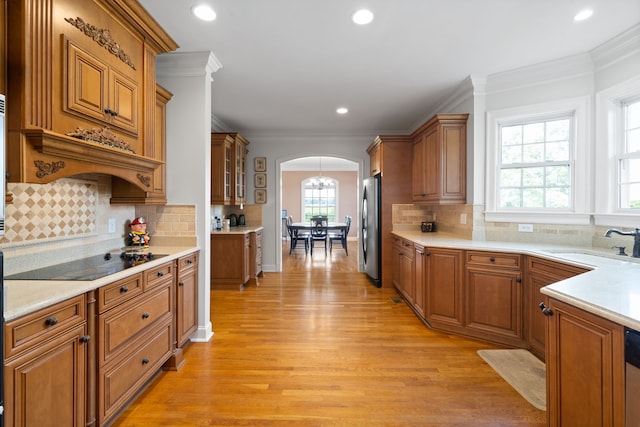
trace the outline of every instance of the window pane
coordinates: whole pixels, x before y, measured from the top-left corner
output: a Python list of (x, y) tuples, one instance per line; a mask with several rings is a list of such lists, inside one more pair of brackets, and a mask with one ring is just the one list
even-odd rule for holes
[(544, 208), (544, 193), (543, 189), (539, 188), (529, 188), (523, 190), (523, 207), (530, 208)]
[(569, 188), (553, 188), (546, 191), (546, 198), (545, 203), (546, 207), (551, 208), (569, 208)]
[(568, 188), (570, 185), (570, 170), (568, 166), (552, 166), (546, 168), (546, 187), (564, 187)]
[(530, 144), (523, 146), (523, 162), (528, 163), (537, 163), (543, 161), (544, 157), (544, 144), (540, 143), (541, 144)]
[(544, 168), (539, 167), (537, 168), (527, 168), (523, 169), (523, 187), (544, 187)]
[(624, 184), (620, 186), (621, 192), (620, 197), (621, 199), (620, 204), (621, 208), (630, 209), (640, 209), (640, 183), (634, 183), (632, 184)]
[(518, 208), (522, 207), (522, 189), (500, 189), (500, 208)]
[(523, 126), (523, 142), (526, 143), (536, 142), (540, 142), (544, 141), (545, 133), (545, 126), (544, 121), (540, 123), (536, 123), (528, 124)]
[(504, 164), (522, 163), (522, 148), (521, 144), (516, 146), (502, 147), (502, 159), (501, 163)]
[(626, 136), (627, 152), (635, 152), (640, 150), (640, 128), (626, 132)]
[(507, 126), (501, 128), (501, 137), (502, 145), (507, 145), (522, 144), (522, 126), (518, 125), (516, 126)]
[(547, 143), (546, 146), (545, 161), (565, 161), (569, 160), (569, 141), (565, 140), (565, 141), (554, 142), (552, 143)]
[(521, 182), (522, 170), (518, 168), (519, 169), (504, 169), (500, 171), (500, 187), (521, 187)]
[(635, 101), (637, 102), (627, 105), (627, 122), (626, 129), (632, 129), (640, 127), (640, 101)]
[(570, 121), (571, 120), (567, 119), (552, 121), (546, 123), (546, 141), (557, 141), (566, 140), (569, 138), (570, 128)]

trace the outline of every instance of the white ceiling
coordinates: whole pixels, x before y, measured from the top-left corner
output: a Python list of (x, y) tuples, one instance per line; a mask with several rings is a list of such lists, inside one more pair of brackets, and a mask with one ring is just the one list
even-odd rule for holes
[(358, 171), (358, 163), (340, 158), (330, 157), (326, 157), (306, 157), (283, 162), (281, 165), (281, 171), (318, 171), (322, 170), (327, 171)]
[[(231, 130), (249, 133), (265, 132), (270, 134), (312, 132), (343, 134), (407, 132), (418, 126), (468, 76), (484, 76), (589, 51), (640, 22), (640, 0), (140, 0), (141, 4), (149, 11), (181, 47), (179, 51), (211, 51), (223, 66), (212, 77), (212, 113)], [(199, 21), (190, 14), (190, 7), (197, 3), (209, 3), (217, 13), (217, 20), (210, 22)], [(353, 11), (366, 6), (376, 14), (373, 24), (358, 27), (350, 21)], [(581, 23), (573, 22), (573, 16), (587, 5), (595, 11), (593, 17)], [(339, 116), (335, 111), (338, 106), (349, 107), (348, 115)]]

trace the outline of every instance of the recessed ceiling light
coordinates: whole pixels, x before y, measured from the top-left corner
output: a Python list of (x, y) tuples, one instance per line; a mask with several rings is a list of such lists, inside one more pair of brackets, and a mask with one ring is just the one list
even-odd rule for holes
[(214, 10), (210, 6), (203, 4), (192, 7), (192, 13), (198, 18), (205, 21), (212, 21), (216, 19), (216, 14)]
[(355, 12), (352, 17), (353, 22), (359, 25), (364, 25), (368, 24), (373, 21), (374, 17), (373, 13), (370, 10), (366, 9), (362, 9)]
[(348, 113), (348, 109), (345, 107), (340, 107), (335, 111), (339, 114), (346, 114)]
[(574, 16), (574, 20), (577, 21), (582, 21), (587, 19), (593, 15), (593, 10), (589, 9), (586, 9), (581, 11)]

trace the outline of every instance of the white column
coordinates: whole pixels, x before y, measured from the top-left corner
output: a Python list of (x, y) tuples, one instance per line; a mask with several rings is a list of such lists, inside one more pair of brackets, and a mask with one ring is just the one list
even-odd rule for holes
[(198, 329), (192, 338), (193, 341), (207, 341), (211, 339), (213, 332), (210, 316), (210, 184), (211, 178), (210, 155), (211, 111), (211, 74), (222, 66), (211, 52), (182, 52), (159, 55), (156, 60), (156, 70), (158, 83), (174, 94), (167, 106), (167, 121), (166, 125), (167, 139), (167, 200), (170, 205), (194, 205), (196, 209), (196, 233), (200, 254), (198, 274)]

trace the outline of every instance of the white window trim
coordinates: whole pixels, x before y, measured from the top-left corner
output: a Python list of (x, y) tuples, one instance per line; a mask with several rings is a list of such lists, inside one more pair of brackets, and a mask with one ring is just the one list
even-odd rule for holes
[(636, 78), (599, 92), (596, 96), (596, 137), (598, 142), (595, 149), (595, 211), (593, 215), (595, 224), (607, 226), (630, 227), (640, 226), (640, 212), (636, 213), (626, 209), (617, 208), (618, 192), (616, 153), (616, 146), (619, 142), (621, 106), (622, 102), (640, 94), (640, 78)]
[[(486, 201), (485, 220), (491, 222), (518, 222), (539, 223), (590, 224), (590, 190), (593, 177), (589, 176), (590, 158), (593, 146), (589, 124), (589, 120), (591, 109), (591, 100), (589, 96), (580, 97), (546, 103), (504, 109), (487, 112), (486, 167)], [(529, 121), (537, 118), (541, 119), (568, 112), (575, 115), (575, 135), (572, 143), (573, 159), (573, 208), (569, 211), (533, 210), (500, 210), (497, 206), (497, 177), (499, 161), (498, 156), (500, 124), (522, 121)]]

